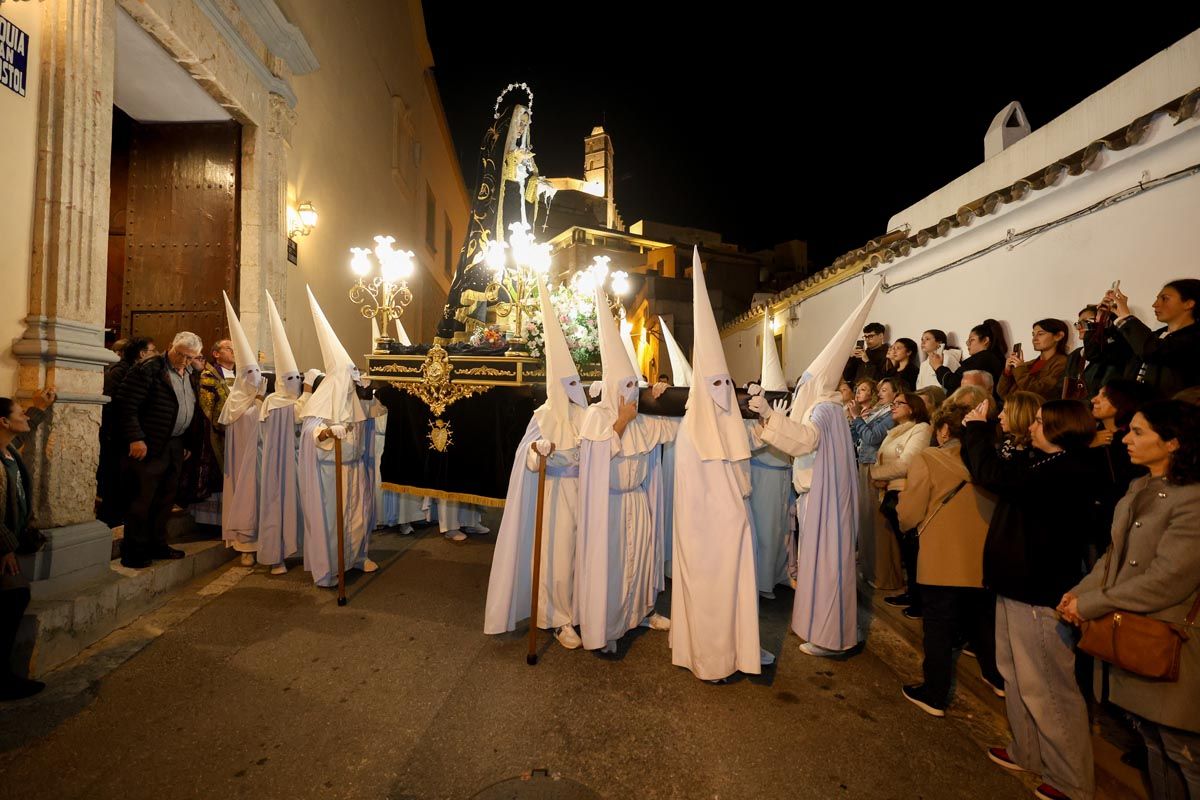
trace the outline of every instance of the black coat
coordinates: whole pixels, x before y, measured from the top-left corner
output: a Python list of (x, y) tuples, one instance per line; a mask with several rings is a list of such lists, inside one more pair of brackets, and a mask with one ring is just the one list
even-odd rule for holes
[(1125, 377), (1134, 378), (1155, 388), (1164, 399), (1168, 399), (1183, 389), (1200, 385), (1200, 322), (1180, 329), (1164, 338), (1159, 338), (1166, 328), (1151, 331), (1147, 326), (1135, 317), (1130, 316), (1118, 328), (1134, 354), (1126, 369)]
[(995, 387), (999, 385), (1000, 378), (1004, 369), (1004, 357), (992, 350), (986, 350), (979, 353), (969, 356), (961, 362), (959, 367), (955, 372), (944, 366), (936, 369), (936, 374), (939, 381), (948, 394), (952, 393), (960, 388), (963, 374), (968, 371), (985, 371), (992, 375)]
[[(131, 367), (117, 391), (116, 410), (117, 429), (114, 433), (120, 443), (127, 444), (137, 441), (145, 441), (149, 456), (155, 456), (165, 447), (172, 435), (178, 410), (178, 402), (167, 370), (171, 368), (165, 355), (159, 355), (147, 359)], [(190, 427), (184, 434), (184, 448), (195, 452), (198, 440), (199, 422), (203, 416), (197, 403), (194, 408)], [(198, 386), (196, 378), (189, 367), (188, 376), (192, 383), (194, 396), (198, 397)]]
[(886, 356), (888, 348), (887, 344), (882, 344), (878, 347), (866, 350), (868, 361), (865, 362), (858, 358), (853, 357), (849, 358), (843, 372), (843, 377), (853, 389), (863, 378), (870, 378), (877, 379), (882, 376), (886, 365)]
[(1002, 596), (1028, 604), (1052, 607), (1082, 578), (1088, 542), (1096, 537), (1097, 506), (1105, 482), (1095, 456), (1086, 449), (1045, 455), (1037, 452), (1031, 459), (1002, 460), (995, 450), (995, 427), (987, 423), (969, 423), (964, 430), (961, 455), (975, 485), (997, 494), (997, 504), (989, 526), (983, 557), (983, 585)]

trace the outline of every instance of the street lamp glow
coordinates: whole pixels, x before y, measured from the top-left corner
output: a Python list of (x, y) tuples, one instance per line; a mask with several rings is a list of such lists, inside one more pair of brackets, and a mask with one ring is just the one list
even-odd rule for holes
[(358, 276), (363, 277), (367, 276), (372, 270), (372, 265), (369, 256), (370, 251), (367, 248), (351, 247), (352, 258), (350, 264), (352, 271)]
[(306, 228), (316, 228), (318, 221), (318, 215), (311, 202), (302, 202), (298, 208), (297, 212), (301, 222)]
[(387, 261), (393, 251), (392, 245), (395, 240), (392, 236), (377, 235), (373, 238), (377, 245), (374, 250), (375, 254), (381, 265)]
[(619, 296), (623, 296), (627, 294), (631, 288), (627, 272), (618, 270), (612, 273), (611, 278), (611, 285), (613, 292)]
[(589, 267), (589, 271), (593, 274), (593, 277), (597, 284), (601, 284), (607, 276), (609, 271), (608, 263), (611, 259), (606, 256), (596, 256), (593, 260), (593, 264)]
[(506, 251), (507, 245), (503, 242), (499, 240), (493, 240), (488, 243), (485, 256), (485, 262), (488, 268), (494, 272), (502, 274), (506, 267), (507, 257)]
[(530, 266), (538, 273), (542, 275), (548, 274), (551, 266), (551, 245), (548, 243), (541, 243), (533, 246), (529, 257)]

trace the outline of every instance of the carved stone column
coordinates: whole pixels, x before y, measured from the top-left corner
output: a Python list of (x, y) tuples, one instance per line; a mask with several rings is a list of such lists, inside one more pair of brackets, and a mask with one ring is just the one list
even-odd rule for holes
[(25, 458), (33, 476), (32, 523), (48, 534), (48, 547), (25, 565), (37, 592), (44, 593), (106, 572), (111, 552), (111, 531), (94, 517), (95, 479), (99, 449), (98, 436), (102, 403), (103, 367), (116, 359), (104, 346), (103, 324), (106, 288), (114, 54), (114, 7), (111, 0), (44, 0), (40, 66), (39, 125), (29, 312), (23, 337), (12, 346), (20, 365), (18, 397), (27, 397), (46, 383), (55, 387), (60, 397)]

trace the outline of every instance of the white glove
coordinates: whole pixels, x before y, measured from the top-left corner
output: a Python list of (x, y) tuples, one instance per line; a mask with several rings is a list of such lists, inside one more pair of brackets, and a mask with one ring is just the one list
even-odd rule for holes
[(772, 415), (773, 410), (763, 394), (756, 394), (749, 399), (748, 404), (748, 408), (759, 415), (764, 422)]
[(543, 439), (539, 439), (533, 444), (542, 457), (549, 457), (552, 448), (552, 444), (550, 441)]
[(329, 430), (332, 436), (338, 439), (344, 439), (347, 435), (348, 431), (346, 425), (337, 424), (330, 426)]
[(358, 382), (358, 386), (362, 388), (367, 388), (371, 385), (371, 380), (365, 376), (361, 376)]
[(322, 374), (321, 370), (314, 368), (307, 370), (304, 374), (304, 379), (303, 383), (308, 386), (313, 386), (316, 378)]
[(781, 398), (773, 402), (773, 411), (786, 414), (789, 408), (789, 401), (785, 398)]
[(590, 385), (589, 392), (590, 397), (594, 399), (599, 397), (603, 388), (603, 384), (602, 380), (596, 380)]
[(762, 388), (759, 384), (751, 383), (747, 386), (746, 390), (749, 395), (753, 397), (762, 393)]

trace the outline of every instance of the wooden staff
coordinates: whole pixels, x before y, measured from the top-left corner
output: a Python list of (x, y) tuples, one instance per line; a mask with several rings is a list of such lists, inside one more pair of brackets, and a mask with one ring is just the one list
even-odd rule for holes
[(345, 555), (344, 551), (345, 543), (344, 514), (343, 482), (342, 447), (341, 439), (334, 436), (334, 443), (336, 494), (336, 519), (338, 558), (338, 595), (337, 604), (344, 607), (347, 603), (345, 587)]
[(329, 428), (318, 434), (318, 440), (322, 441), (331, 437), (334, 441), (335, 471), (336, 522), (338, 557), (338, 594), (337, 605), (344, 606), (348, 603), (345, 591), (345, 559), (344, 550), (345, 542), (343, 486), (342, 441), (335, 436)]
[(541, 550), (546, 470), (548, 458), (554, 451), (554, 445), (550, 444), (550, 452), (544, 456), (537, 450), (536, 443), (530, 445), (538, 460), (538, 482), (534, 540), (532, 560), (531, 607), (529, 627), (529, 642), (526, 660), (528, 665), (536, 665), (538, 660), (536, 649), (539, 592), (540, 582)]

